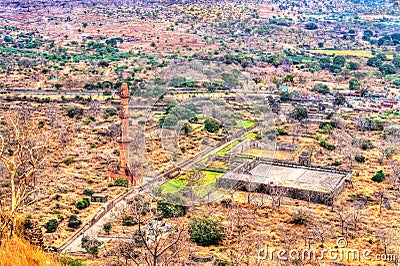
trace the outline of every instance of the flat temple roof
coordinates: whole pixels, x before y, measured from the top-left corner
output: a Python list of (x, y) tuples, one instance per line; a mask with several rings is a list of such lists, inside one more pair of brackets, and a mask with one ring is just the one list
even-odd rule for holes
[(325, 192), (329, 192), (337, 187), (346, 175), (339, 173), (335, 173), (327, 171), (309, 169), (305, 167), (301, 167), (295, 168), (284, 166), (273, 165), (262, 163), (254, 167), (250, 172), (250, 174), (239, 174), (231, 172), (221, 176), (222, 179), (226, 179), (264, 184), (272, 184), (284, 187), (289, 187)]

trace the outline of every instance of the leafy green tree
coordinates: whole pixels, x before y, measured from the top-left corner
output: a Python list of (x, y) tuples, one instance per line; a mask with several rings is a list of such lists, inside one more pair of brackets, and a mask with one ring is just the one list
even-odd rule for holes
[(84, 198), (82, 199), (77, 201), (76, 204), (77, 209), (81, 210), (86, 208), (90, 206), (90, 202), (88, 198)]
[(336, 93), (334, 103), (335, 105), (342, 106), (346, 103), (346, 100), (344, 96), (338, 93)]
[(283, 102), (288, 102), (292, 100), (292, 94), (288, 92), (284, 91), (283, 91), (281, 92), (280, 93), (280, 101)]
[(395, 74), (396, 72), (396, 71), (395, 67), (391, 64), (384, 64), (380, 66), (379, 69), (383, 75)]
[(122, 220), (122, 225), (125, 226), (132, 226), (136, 224), (136, 222), (132, 216), (124, 216)]
[(83, 248), (90, 254), (96, 257), (98, 256), (99, 249), (102, 244), (102, 242), (94, 238), (91, 238), (87, 236), (84, 236), (81, 241), (82, 248)]
[(359, 70), (360, 66), (358, 63), (354, 62), (349, 62), (348, 67), (349, 70)]
[(217, 132), (220, 129), (221, 125), (219, 121), (213, 118), (207, 118), (204, 123), (204, 127), (208, 132), (213, 133)]
[(380, 67), (382, 64), (382, 60), (377, 57), (372, 57), (367, 60), (367, 65), (369, 66), (376, 67)]
[(76, 215), (72, 215), (69, 217), (68, 226), (68, 227), (72, 228), (76, 228), (75, 229), (79, 227), (82, 223), (82, 221), (78, 219)]
[(217, 245), (221, 242), (224, 237), (225, 229), (220, 220), (214, 218), (210, 218), (200, 217), (197, 216), (192, 218), (189, 227), (189, 233), (191, 241), (192, 241), (199, 245), (204, 246)]
[(110, 222), (108, 222), (103, 225), (103, 229), (108, 235), (110, 233), (112, 226)]
[(334, 65), (338, 65), (342, 67), (345, 65), (346, 60), (344, 56), (335, 56), (333, 59), (333, 63)]
[(310, 30), (314, 30), (318, 29), (318, 27), (316, 23), (312, 22), (308, 23), (305, 24), (305, 29)]
[(400, 57), (395, 57), (394, 59), (393, 57), (392, 63), (398, 70), (400, 67)]
[(47, 221), (44, 227), (46, 228), (46, 232), (48, 233), (52, 233), (56, 231), (58, 227), (59, 224), (57, 219), (49, 219), (51, 220)]
[(385, 180), (386, 178), (385, 173), (384, 175), (383, 170), (378, 170), (380, 171), (376, 172), (372, 178), (373, 181), (377, 182), (381, 182)]
[(9, 43), (13, 42), (13, 38), (11, 36), (7, 35), (4, 37), (4, 41)]
[(359, 90), (361, 86), (361, 85), (359, 80), (355, 78), (351, 79), (349, 82), (349, 86), (350, 90)]
[(110, 107), (108, 109), (107, 107), (104, 111), (104, 118), (107, 119), (110, 117), (118, 115), (118, 111), (114, 108)]
[(325, 95), (325, 94), (329, 94), (330, 90), (328, 86), (324, 84), (318, 83), (316, 84), (315, 84), (312, 90)]
[(322, 57), (324, 58), (320, 58), (319, 61), (319, 62), (321, 69), (329, 69), (330, 65), (331, 65), (331, 61), (330, 57)]
[(161, 199), (157, 202), (157, 211), (161, 217), (162, 218), (180, 217), (185, 215), (187, 210), (187, 209), (184, 198), (181, 195), (177, 194), (171, 194), (167, 193), (169, 194), (164, 194)]
[(300, 121), (300, 122), (307, 118), (308, 118), (308, 112), (307, 108), (306, 108), (302, 106), (296, 106), (290, 114), (290, 118), (291, 117), (296, 120)]
[(283, 82), (285, 83), (289, 83), (293, 84), (294, 82), (294, 76), (291, 74), (289, 74), (285, 76)]

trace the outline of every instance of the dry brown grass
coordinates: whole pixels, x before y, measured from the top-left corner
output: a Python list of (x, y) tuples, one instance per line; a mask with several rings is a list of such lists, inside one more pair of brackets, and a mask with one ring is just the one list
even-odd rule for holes
[(8, 240), (3, 243), (0, 249), (0, 266), (33, 266), (52, 265), (50, 266), (58, 265), (62, 265), (60, 261), (54, 256), (41, 250), (39, 247), (32, 246), (29, 242), (16, 237), (15, 237)]

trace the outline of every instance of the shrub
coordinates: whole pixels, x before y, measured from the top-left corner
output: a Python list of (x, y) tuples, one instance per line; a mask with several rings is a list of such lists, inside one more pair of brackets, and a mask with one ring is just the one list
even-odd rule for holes
[(59, 223), (58, 223), (57, 219), (52, 219), (48, 221), (47, 221), (44, 227), (46, 228), (46, 231), (47, 233), (51, 233), (55, 232), (58, 227)]
[(230, 208), (232, 205), (232, 200), (230, 199), (225, 199), (221, 200), (221, 205), (226, 208)]
[(356, 154), (354, 158), (356, 162), (361, 163), (363, 163), (367, 160), (366, 159), (363, 155), (360, 154)]
[(94, 191), (91, 189), (85, 189), (83, 192), (84, 195), (90, 196), (94, 194)]
[(66, 158), (62, 161), (67, 165), (69, 165), (73, 163), (74, 159), (75, 158), (69, 157), (67, 158)]
[(76, 215), (72, 215), (69, 217), (68, 226), (68, 227), (72, 228), (76, 228), (75, 229), (79, 227), (82, 223), (82, 221), (78, 219)]
[(131, 216), (124, 216), (122, 220), (122, 225), (125, 226), (132, 226), (136, 224), (136, 222), (135, 222), (133, 217)]
[(114, 185), (115, 186), (128, 187), (128, 181), (127, 179), (119, 178), (115, 180)]
[(164, 197), (158, 201), (157, 204), (157, 211), (161, 217), (162, 218), (180, 217), (185, 215), (187, 210), (184, 199), (179, 195), (175, 194), (167, 194), (162, 196)]
[(363, 150), (368, 150), (373, 148), (373, 145), (371, 140), (367, 139), (362, 139), (360, 144), (360, 148)]
[(324, 140), (320, 140), (319, 143), (320, 146), (328, 150), (332, 151), (336, 149), (335, 145), (330, 144), (327, 140), (323, 139)]
[(104, 96), (111, 96), (112, 94), (113, 93), (109, 90), (104, 90), (103, 93)]
[(79, 260), (76, 261), (71, 258), (69, 258), (63, 257), (65, 258), (61, 258), (61, 261), (62, 265), (71, 266), (84, 266), (83, 262)]
[(372, 178), (373, 181), (377, 182), (381, 182), (386, 179), (385, 175), (382, 170), (379, 170), (379, 171), (375, 173), (375, 174)]
[(79, 118), (81, 117), (83, 113), (83, 109), (79, 106), (70, 106), (68, 107), (67, 108), (67, 116), (71, 118), (75, 118), (73, 117)]
[(102, 244), (102, 242), (94, 238), (91, 238), (87, 236), (86, 236), (82, 238), (81, 242), (82, 248), (83, 248), (90, 254), (97, 257), (99, 249), (99, 248)]
[(309, 214), (304, 208), (298, 208), (291, 214), (292, 216), (292, 220), (289, 222), (298, 225), (302, 225), (307, 223), (309, 220), (310, 219)]
[(77, 209), (81, 210), (86, 208), (90, 206), (90, 202), (88, 198), (84, 198), (82, 199), (77, 201), (76, 204)]
[(107, 119), (110, 117), (114, 116), (118, 114), (117, 110), (114, 108), (106, 108), (104, 111), (104, 118)]
[(111, 230), (112, 226), (110, 222), (108, 222), (103, 225), (103, 229), (108, 235)]
[(207, 131), (211, 133), (214, 133), (218, 131), (221, 126), (219, 121), (215, 119), (211, 118), (207, 118), (204, 123), (204, 126)]
[(289, 132), (286, 130), (282, 128), (276, 128), (276, 132), (277, 131), (279, 135), (289, 135)]
[(220, 243), (224, 236), (225, 231), (224, 227), (220, 221), (214, 218), (196, 217), (192, 217), (189, 227), (189, 233), (191, 241), (195, 242), (199, 245), (204, 246), (216, 245)]

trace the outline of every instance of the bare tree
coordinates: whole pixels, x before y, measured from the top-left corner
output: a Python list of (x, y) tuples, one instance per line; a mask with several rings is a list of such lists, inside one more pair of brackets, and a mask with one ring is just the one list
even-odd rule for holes
[(37, 177), (39, 172), (43, 169), (49, 148), (49, 137), (45, 134), (43, 129), (40, 129), (31, 117), (28, 110), (24, 109), (17, 111), (12, 111), (2, 122), (3, 125), (0, 132), (0, 161), (6, 174), (6, 179), (9, 184), (10, 189), (1, 195), (0, 226), (0, 240), (4, 237), (7, 231), (12, 235), (16, 224), (16, 218), (21, 208), (25, 204), (29, 204), (29, 197), (38, 190)]
[(397, 183), (400, 182), (400, 162), (396, 160), (391, 160), (390, 164), (392, 169), (392, 174), (391, 176), (393, 189), (396, 190), (397, 188)]
[(398, 237), (398, 233), (396, 228), (392, 227), (384, 228), (384, 227), (377, 230), (377, 235), (379, 238), (384, 250), (384, 252), (386, 255), (390, 246), (396, 243), (396, 237)]
[(177, 255), (185, 246), (183, 238), (183, 233), (186, 229), (185, 227), (167, 223), (159, 220), (156, 214), (144, 197), (137, 197), (132, 203), (131, 212), (132, 210), (136, 225), (137, 223), (136, 229), (130, 238), (120, 243), (114, 254), (123, 254), (125, 261), (131, 261), (136, 265), (146, 265), (150, 266), (165, 265), (170, 265), (178, 262), (181, 258)]
[(348, 209), (348, 208), (342, 206), (340, 207), (339, 208), (337, 214), (338, 214), (341, 227), (341, 233), (342, 235), (347, 237), (348, 226), (349, 220), (351, 216), (351, 212)]

